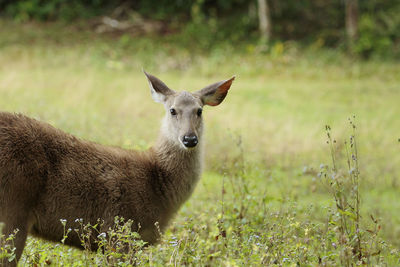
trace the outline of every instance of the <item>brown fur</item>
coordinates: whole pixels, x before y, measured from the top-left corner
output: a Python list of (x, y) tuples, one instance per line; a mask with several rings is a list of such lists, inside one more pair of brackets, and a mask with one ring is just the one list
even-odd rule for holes
[[(152, 245), (160, 237), (154, 223), (158, 222), (160, 229), (164, 230), (172, 216), (192, 192), (200, 176), (201, 168), (201, 146), (197, 146), (193, 149), (184, 149), (169, 132), (169, 125), (164, 125), (156, 145), (148, 150), (142, 152), (111, 147), (81, 140), (50, 125), (19, 114), (0, 112), (0, 221), (5, 223), (4, 234), (9, 235), (14, 229), (19, 228), (15, 241), (17, 261), (21, 256), (28, 233), (53, 241), (60, 241), (65, 233), (59, 219), (67, 219), (67, 227), (77, 228), (75, 219), (82, 218), (84, 223), (96, 223), (98, 218), (104, 220), (104, 230), (113, 225), (115, 215), (134, 220), (136, 228), (131, 230), (139, 231), (142, 239)], [(146, 74), (155, 92), (164, 94), (167, 113), (163, 124), (168, 124), (169, 105), (180, 103), (176, 99), (190, 93), (165, 93), (157, 89), (157, 79), (153, 76)], [(77, 234), (71, 234), (64, 243), (78, 247), (82, 246)], [(200, 101), (202, 90), (195, 94), (191, 94), (200, 106), (208, 103)], [(196, 130), (200, 136), (202, 127), (200, 122)], [(216, 92), (216, 98), (221, 97)], [(221, 90), (216, 87), (215, 91)], [(207, 91), (209, 97), (209, 87)]]

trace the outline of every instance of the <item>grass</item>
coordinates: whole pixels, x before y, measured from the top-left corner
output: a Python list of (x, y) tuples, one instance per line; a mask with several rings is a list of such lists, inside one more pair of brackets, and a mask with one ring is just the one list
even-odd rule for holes
[[(378, 224), (381, 228), (368, 250), (372, 255), (369, 265), (395, 266), (400, 264), (400, 205), (398, 199), (400, 191), (400, 125), (398, 121), (400, 92), (399, 63), (373, 61), (365, 62), (350, 59), (334, 51), (300, 49), (290, 42), (280, 44), (275, 53), (259, 53), (256, 46), (236, 47), (225, 45), (206, 52), (179, 45), (174, 36), (163, 38), (155, 36), (136, 38), (125, 36), (111, 38), (97, 35), (86, 30), (79, 31), (71, 26), (26, 24), (20, 25), (0, 20), (0, 27), (8, 30), (0, 32), (0, 110), (20, 112), (45, 121), (79, 137), (105, 144), (141, 149), (151, 146), (157, 135), (164, 108), (152, 101), (141, 67), (155, 74), (175, 89), (196, 90), (216, 81), (227, 78), (234, 74), (238, 76), (227, 98), (221, 106), (205, 109), (207, 149), (205, 172), (192, 198), (184, 205), (163, 237), (161, 244), (132, 254), (136, 262), (155, 266), (174, 265), (274, 265), (346, 265), (343, 259), (345, 245), (337, 240), (339, 230), (335, 226), (335, 200), (318, 175), (321, 163), (332, 167), (330, 148), (326, 143), (325, 124), (332, 126), (332, 136), (336, 140), (334, 154), (337, 159), (338, 169), (346, 170), (345, 140), (353, 133), (346, 120), (356, 114), (360, 177), (361, 213), (361, 227), (371, 231)], [(108, 265), (101, 253), (91, 254), (30, 237), (21, 264), (90, 265)], [(371, 213), (380, 223), (374, 223), (370, 218)]]

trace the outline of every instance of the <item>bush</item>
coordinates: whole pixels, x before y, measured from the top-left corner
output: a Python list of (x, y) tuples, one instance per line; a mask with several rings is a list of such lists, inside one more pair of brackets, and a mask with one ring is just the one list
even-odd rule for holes
[(12, 17), (17, 21), (24, 22), (33, 19), (43, 21), (59, 19), (69, 21), (78, 18), (88, 18), (105, 12), (111, 7), (108, 1), (102, 0), (53, 0), (49, 1), (43, 0), (22, 0), (18, 1), (10, 1), (0, 4), (0, 9), (4, 8), (6, 14)]
[[(259, 38), (256, 0), (249, 1), (241, 0), (191, 0), (185, 1), (181, 0), (172, 2), (167, 0), (114, 1), (98, 0), (2, 0), (0, 6), (3, 14), (7, 15), (20, 22), (35, 20), (43, 21), (56, 20), (70, 21), (81, 18), (85, 19), (106, 14), (112, 14), (120, 19), (122, 13), (126, 15), (123, 19), (131, 19), (129, 10), (135, 11), (146, 19), (162, 21), (164, 25), (162, 34), (181, 31), (183, 43), (190, 47), (193, 42), (203, 49), (210, 49), (219, 43), (230, 43), (234, 46), (249, 42), (256, 44)], [(345, 40), (345, 7), (342, 1), (327, 0), (323, 1), (289, 0), (285, 1), (269, 0), (272, 23), (272, 34), (274, 39), (282, 41), (295, 40), (307, 44), (315, 44), (317, 40), (325, 47), (342, 47)], [(354, 53), (364, 58), (374, 57), (389, 58), (400, 58), (400, 2), (392, 0), (359, 0), (359, 38), (351, 47)]]
[(368, 14), (364, 14), (360, 17), (359, 24), (359, 38), (354, 47), (355, 52), (367, 58), (372, 56), (379, 57), (388, 58), (393, 56), (398, 58), (400, 55), (400, 43), (399, 45), (400, 37), (400, 17), (397, 15), (400, 11), (400, 4), (396, 9), (389, 12), (380, 12), (376, 15)]

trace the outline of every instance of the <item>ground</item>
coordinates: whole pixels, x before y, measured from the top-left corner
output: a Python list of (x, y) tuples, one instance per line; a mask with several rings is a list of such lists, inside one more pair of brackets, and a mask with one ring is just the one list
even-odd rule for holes
[[(173, 38), (114, 36), (102, 36), (86, 30), (81, 31), (69, 26), (27, 24), (23, 26), (0, 20), (0, 25), (4, 30), (0, 34), (0, 107), (2, 111), (20, 112), (47, 122), (78, 137), (104, 144), (145, 150), (154, 143), (164, 110), (162, 106), (152, 101), (142, 68), (160, 78), (173, 89), (194, 91), (214, 82), (237, 75), (228, 96), (220, 106), (205, 108), (206, 134), (205, 172), (193, 196), (181, 209), (158, 245), (130, 254), (128, 260), (112, 254), (116, 261), (162, 266), (167, 265), (199, 265), (212, 266), (259, 265), (316, 266), (347, 265), (349, 259), (356, 264), (395, 266), (400, 264), (400, 152), (400, 104), (400, 64), (396, 62), (363, 61), (346, 57), (341, 52), (300, 48), (290, 43), (280, 43), (269, 53), (264, 53), (249, 45), (240, 49), (226, 45), (208, 52), (191, 50), (176, 44)], [(348, 118), (355, 122), (360, 176), (361, 216), (364, 259), (360, 260), (346, 249), (347, 242), (339, 239), (340, 226), (336, 220), (340, 216), (328, 180), (318, 173), (327, 165), (332, 167), (330, 148), (324, 126), (330, 125), (336, 149), (334, 153), (342, 173), (347, 173), (344, 141), (354, 132)], [(30, 238), (20, 264), (107, 265), (104, 254), (83, 252), (61, 245)], [(370, 215), (379, 220), (375, 225)]]

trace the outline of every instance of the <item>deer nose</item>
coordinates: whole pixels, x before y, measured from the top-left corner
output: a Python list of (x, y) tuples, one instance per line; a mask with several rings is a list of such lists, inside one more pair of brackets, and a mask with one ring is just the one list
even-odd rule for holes
[(182, 142), (185, 146), (186, 147), (195, 147), (197, 145), (198, 141), (197, 136), (193, 134), (189, 134), (191, 135), (185, 135), (182, 140)]

